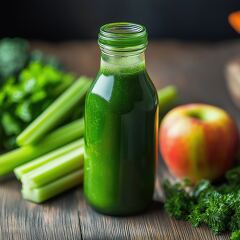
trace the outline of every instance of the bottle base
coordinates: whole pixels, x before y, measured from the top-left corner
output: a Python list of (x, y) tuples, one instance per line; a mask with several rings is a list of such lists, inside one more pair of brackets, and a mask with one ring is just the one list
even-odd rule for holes
[(138, 208), (129, 210), (130, 209), (112, 209), (114, 208), (105, 209), (98, 207), (97, 206), (93, 204), (86, 198), (87, 204), (95, 211), (101, 214), (109, 216), (122, 217), (138, 215), (148, 210), (152, 204), (153, 202), (153, 200), (152, 200), (148, 203), (145, 205)]

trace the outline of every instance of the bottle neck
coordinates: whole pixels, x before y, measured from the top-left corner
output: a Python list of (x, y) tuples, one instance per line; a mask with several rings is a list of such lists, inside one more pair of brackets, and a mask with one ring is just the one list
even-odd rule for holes
[(117, 54), (113, 55), (107, 54), (106, 53), (102, 51), (101, 56), (100, 71), (104, 73), (114, 74), (115, 73), (132, 73), (141, 71), (145, 70), (145, 54), (144, 52), (133, 54)]

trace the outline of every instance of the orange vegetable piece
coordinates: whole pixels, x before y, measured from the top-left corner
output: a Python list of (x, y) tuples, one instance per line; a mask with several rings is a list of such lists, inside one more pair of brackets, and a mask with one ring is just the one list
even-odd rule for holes
[(240, 11), (235, 12), (231, 13), (228, 17), (228, 21), (231, 26), (236, 32), (240, 33)]

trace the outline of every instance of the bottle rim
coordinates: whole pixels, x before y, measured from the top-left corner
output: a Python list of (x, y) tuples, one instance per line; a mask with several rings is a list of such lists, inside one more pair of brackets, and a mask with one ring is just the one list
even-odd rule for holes
[(100, 29), (100, 31), (98, 37), (98, 43), (100, 47), (100, 49), (106, 53), (120, 53), (139, 52), (137, 53), (143, 52), (146, 48), (148, 41), (147, 37), (148, 38), (146, 29), (143, 25), (127, 22), (117, 22), (115, 23), (111, 23), (103, 25)]

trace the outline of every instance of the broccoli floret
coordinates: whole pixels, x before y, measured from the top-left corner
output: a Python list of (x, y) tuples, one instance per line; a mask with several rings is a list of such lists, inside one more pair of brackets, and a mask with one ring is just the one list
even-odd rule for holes
[(11, 39), (9, 38), (5, 38), (0, 41), (0, 76), (2, 80), (2, 81), (11, 76), (12, 76), (16, 75), (19, 71), (23, 69), (26, 64), (29, 57), (29, 51), (28, 42), (24, 40), (19, 38), (15, 38)]

